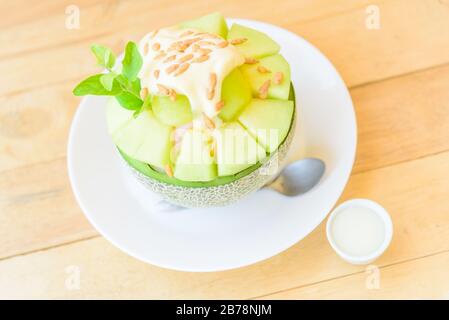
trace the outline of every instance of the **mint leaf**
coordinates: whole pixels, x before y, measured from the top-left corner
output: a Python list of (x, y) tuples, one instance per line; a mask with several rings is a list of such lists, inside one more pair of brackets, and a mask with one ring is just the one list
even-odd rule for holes
[(131, 91), (136, 94), (140, 96), (141, 86), (140, 80), (141, 79), (137, 78), (135, 80), (131, 82)]
[(111, 90), (107, 90), (103, 85), (100, 79), (104, 74), (98, 74), (89, 77), (81, 82), (74, 88), (73, 93), (75, 96), (94, 95), (99, 95), (114, 96), (122, 92), (120, 85), (114, 80), (112, 85)]
[(142, 66), (142, 58), (135, 43), (130, 41), (126, 44), (125, 54), (124, 58), (122, 62), (122, 73), (128, 80), (132, 81), (136, 80), (138, 74)]
[(143, 101), (138, 97), (131, 93), (124, 91), (123, 92), (116, 96), (117, 101), (121, 104), (120, 105), (126, 109), (131, 110), (138, 110), (142, 107), (143, 103)]
[(116, 58), (112, 51), (108, 48), (100, 45), (91, 45), (91, 50), (95, 56), (99, 65), (108, 69), (110, 69), (114, 66)]
[(121, 74), (116, 77), (117, 82), (123, 87), (123, 88), (137, 96), (140, 97), (140, 92), (141, 88), (140, 79), (138, 78), (134, 79), (136, 80), (131, 81), (123, 75)]
[(100, 81), (103, 86), (106, 90), (111, 91), (113, 87), (114, 80), (116, 76), (116, 74), (114, 73), (106, 73), (108, 74), (104, 74), (100, 77)]
[(141, 87), (140, 80), (137, 76), (142, 66), (142, 58), (138, 50), (137, 45), (133, 42), (128, 42), (125, 51), (125, 56), (122, 63), (122, 74), (118, 74), (112, 71), (116, 60), (116, 57), (110, 49), (100, 45), (93, 45), (91, 49), (95, 56), (99, 65), (107, 69), (110, 73), (102, 74), (98, 74), (90, 77), (84, 80), (76, 86), (72, 93), (77, 96), (92, 95), (115, 96), (120, 105), (126, 109), (135, 111), (136, 114), (145, 109), (149, 102), (141, 100), (140, 93)]

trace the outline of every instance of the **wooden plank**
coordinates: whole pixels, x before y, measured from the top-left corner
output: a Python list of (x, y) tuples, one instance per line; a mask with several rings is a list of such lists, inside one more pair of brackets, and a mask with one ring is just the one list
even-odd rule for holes
[[(0, 262), (0, 297), (86, 298), (90, 297), (107, 298), (250, 298), (364, 271), (364, 266), (352, 266), (340, 260), (327, 244), (323, 224), (299, 244), (277, 256), (249, 267), (218, 273), (185, 273), (166, 270), (145, 264), (127, 256), (101, 238), (83, 241), (57, 248), (12, 258)], [(342, 200), (355, 197), (367, 197), (377, 200), (390, 211), (394, 224), (394, 236), (390, 249), (375, 263), (381, 267), (449, 250), (449, 223), (447, 191), (449, 187), (449, 152), (354, 175), (350, 181)], [(66, 268), (73, 265), (81, 269), (81, 285), (79, 290), (67, 290), (64, 286), (68, 276)], [(8, 238), (14, 231), (1, 230)], [(45, 214), (45, 209), (41, 207), (37, 214)], [(9, 229), (17, 229), (12, 227), (13, 223), (8, 223)], [(422, 285), (430, 286), (429, 281)], [(416, 293), (421, 294), (418, 287)]]
[[(348, 11), (341, 11), (334, 5), (335, 12), (329, 11), (323, 17), (300, 20), (288, 12), (299, 11), (295, 0), (275, 11), (261, 10), (259, 16), (254, 3), (239, 2), (239, 6), (222, 3), (222, 11), (229, 16), (244, 16), (261, 19), (271, 22), (278, 22), (289, 29), (302, 35), (320, 48), (337, 66), (349, 86), (353, 86), (449, 62), (449, 37), (442, 36), (441, 30), (449, 30), (449, 8), (437, 0), (397, 0), (378, 3), (381, 14), (381, 28), (377, 30), (368, 30), (365, 26), (366, 6), (362, 5), (355, 8), (350, 3)], [(32, 50), (26, 54), (16, 56), (16, 51), (5, 51), (7, 59), (0, 60), (0, 73), (10, 75), (0, 79), (0, 95), (42, 86), (61, 81), (80, 79), (95, 70), (88, 48), (92, 42), (101, 42), (118, 50), (127, 39), (136, 40), (149, 30), (157, 26), (169, 24), (208, 11), (200, 2), (185, 3), (174, 6), (162, 5), (151, 10), (144, 10), (140, 7), (127, 7), (125, 1), (123, 9), (120, 4), (114, 9), (109, 10), (106, 16), (101, 16), (107, 26), (112, 19), (118, 25), (124, 26), (117, 30), (105, 29), (97, 34), (87, 26), (82, 32), (86, 34), (74, 42), (63, 42), (64, 46), (52, 45), (46, 50), (35, 50), (36, 46), (19, 50)], [(28, 36), (28, 30), (39, 29), (27, 28), (17, 33), (4, 33), (2, 42), (14, 44), (5, 47), (21, 47), (13, 42), (15, 38), (20, 38), (19, 43), (26, 43), (29, 38), (40, 38), (35, 35)], [(67, 34), (66, 38), (75, 37), (67, 33), (78, 31), (64, 29), (62, 14), (57, 22), (49, 22), (47, 28)], [(95, 22), (104, 11), (95, 7), (97, 11), (90, 19)], [(409, 26), (410, 21), (421, 27), (417, 30)], [(400, 15), (408, 16), (408, 19), (396, 19)]]
[[(363, 272), (357, 274), (328, 281), (316, 284), (261, 297), (261, 299), (449, 299), (449, 279), (448, 275), (449, 265), (449, 252), (438, 254), (427, 257), (377, 269), (371, 269), (375, 266), (370, 266)], [(380, 278), (376, 278), (378, 274)]]
[(358, 128), (358, 142), (357, 159), (354, 172), (364, 171), (444, 151), (449, 149), (449, 89), (449, 65), (446, 66), (361, 87), (350, 91), (355, 106)]
[(90, 237), (97, 234), (83, 216), (74, 199), (66, 174), (66, 160), (61, 159), (9, 171), (0, 175), (0, 232), (1, 236), (0, 249), (0, 258), (1, 258), (68, 242), (82, 238)]

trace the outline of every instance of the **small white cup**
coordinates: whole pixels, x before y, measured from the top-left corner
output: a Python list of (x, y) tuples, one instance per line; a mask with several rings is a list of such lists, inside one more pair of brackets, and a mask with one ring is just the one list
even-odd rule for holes
[[(331, 246), (338, 255), (346, 261), (352, 264), (360, 265), (364, 264), (368, 264), (372, 262), (382, 255), (388, 247), (391, 241), (393, 233), (393, 225), (390, 216), (386, 210), (376, 202), (366, 199), (353, 199), (345, 202), (336, 207), (331, 213), (327, 221), (326, 230), (328, 240)], [(380, 217), (384, 224), (385, 230), (383, 242), (376, 250), (366, 255), (360, 256), (355, 256), (348, 253), (339, 248), (334, 239), (331, 230), (332, 223), (337, 215), (345, 209), (350, 207), (361, 207), (370, 209)]]

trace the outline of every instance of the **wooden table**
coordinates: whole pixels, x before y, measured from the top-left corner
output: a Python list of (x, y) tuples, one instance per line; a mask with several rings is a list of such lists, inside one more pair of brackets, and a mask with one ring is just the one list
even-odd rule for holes
[[(449, 298), (449, 0), (378, 0), (375, 7), (368, 7), (374, 1), (356, 0), (281, 0), (274, 6), (272, 0), (245, 1), (237, 0), (143, 1), (57, 0), (2, 0), (0, 11), (5, 13), (0, 21), (0, 192), (0, 298), (325, 298)], [(322, 224), (304, 240), (282, 254), (249, 267), (218, 273), (188, 273), (166, 270), (137, 261), (117, 249), (99, 235), (87, 221), (75, 201), (68, 181), (66, 165), (66, 143), (71, 120), (80, 100), (71, 94), (72, 87), (83, 77), (97, 71), (88, 48), (94, 42), (111, 46), (117, 53), (127, 39), (137, 39), (151, 29), (214, 11), (220, 11), (227, 16), (255, 19), (279, 25), (299, 34), (319, 48), (337, 67), (349, 87), (355, 106), (359, 129), (357, 159), (350, 181), (340, 201), (355, 197), (367, 197), (377, 200), (391, 212), (395, 229), (394, 239), (388, 252), (369, 268), (349, 265), (338, 258), (328, 245)], [(65, 23), (74, 2), (80, 9), (80, 29), (67, 29)], [(377, 26), (375, 19), (378, 11), (380, 20)]]

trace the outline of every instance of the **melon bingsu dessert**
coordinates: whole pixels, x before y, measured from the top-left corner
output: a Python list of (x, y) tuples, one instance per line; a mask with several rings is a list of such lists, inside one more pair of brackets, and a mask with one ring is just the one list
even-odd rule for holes
[(137, 44), (129, 42), (126, 47), (123, 60), (119, 63), (110, 49), (97, 45), (91, 47), (100, 65), (108, 71), (90, 77), (81, 82), (74, 90), (74, 95), (110, 95), (107, 105), (106, 115), (109, 133), (124, 163), (139, 181), (171, 203), (186, 207), (205, 207), (226, 205), (236, 201), (257, 190), (272, 180), (287, 152), (294, 133), (296, 115), (293, 88), (290, 82), (290, 66), (279, 52), (280, 46), (264, 33), (235, 23), (228, 28), (222, 14), (215, 13), (200, 18), (150, 32)]

